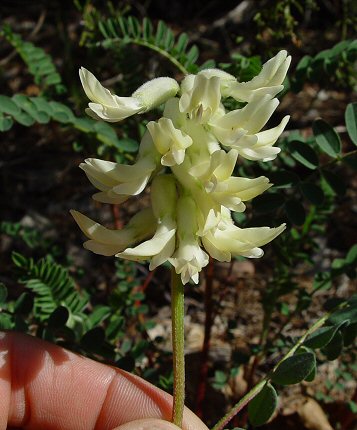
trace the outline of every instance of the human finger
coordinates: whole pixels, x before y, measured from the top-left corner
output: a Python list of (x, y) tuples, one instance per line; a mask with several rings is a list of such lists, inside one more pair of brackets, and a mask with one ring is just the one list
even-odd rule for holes
[(112, 430), (181, 430), (180, 428), (170, 422), (158, 419), (152, 418), (153, 419), (148, 419), (136, 420), (125, 424)]
[[(99, 430), (109, 430), (132, 421), (147, 418), (157, 418), (170, 421), (173, 401), (171, 396), (140, 378), (116, 368), (104, 365), (33, 337), (13, 332), (0, 332), (0, 430), (6, 430), (7, 426), (25, 428), (31, 430)], [(189, 410), (185, 408), (183, 430), (207, 430), (206, 426)]]

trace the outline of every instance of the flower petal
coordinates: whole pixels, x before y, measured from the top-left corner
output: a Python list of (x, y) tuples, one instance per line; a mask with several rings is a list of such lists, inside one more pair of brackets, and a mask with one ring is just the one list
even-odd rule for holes
[(167, 118), (160, 118), (158, 122), (151, 121), (147, 125), (155, 146), (158, 152), (164, 156), (161, 159), (161, 164), (168, 166), (172, 166), (176, 164), (180, 164), (183, 162), (185, 154), (185, 149), (192, 145), (192, 138), (180, 130), (175, 128), (171, 120)]
[(281, 85), (285, 77), (291, 61), (291, 57), (287, 55), (286, 51), (282, 50), (274, 57), (265, 63), (260, 73), (250, 81), (240, 83), (236, 82), (230, 85), (229, 89), (227, 90), (228, 94), (237, 100), (245, 101), (249, 101), (256, 96), (262, 97), (267, 94), (273, 97), (279, 93), (283, 89), (283, 85)]
[(102, 255), (114, 255), (125, 248), (129, 245), (145, 238), (151, 234), (154, 230), (156, 222), (151, 209), (146, 209), (137, 213), (123, 229), (117, 230), (108, 229), (79, 212), (72, 210), (70, 212), (81, 229), (86, 236), (92, 240), (85, 242), (84, 247)]

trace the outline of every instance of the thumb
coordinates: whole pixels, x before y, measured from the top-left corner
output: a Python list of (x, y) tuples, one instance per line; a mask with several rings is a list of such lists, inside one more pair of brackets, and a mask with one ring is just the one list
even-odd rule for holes
[(117, 427), (112, 430), (181, 430), (180, 428), (170, 422), (158, 419), (152, 418), (148, 418), (146, 419), (142, 419), (133, 421)]

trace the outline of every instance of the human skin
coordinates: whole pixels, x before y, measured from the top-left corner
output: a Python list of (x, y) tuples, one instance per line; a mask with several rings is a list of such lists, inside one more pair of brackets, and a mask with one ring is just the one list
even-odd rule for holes
[[(0, 430), (22, 429), (37, 430), (177, 430), (179, 428), (169, 422), (172, 409), (172, 397), (161, 390), (140, 378), (119, 369), (104, 365), (33, 337), (18, 333), (0, 331)], [(209, 430), (187, 407), (184, 414), (183, 430)]]

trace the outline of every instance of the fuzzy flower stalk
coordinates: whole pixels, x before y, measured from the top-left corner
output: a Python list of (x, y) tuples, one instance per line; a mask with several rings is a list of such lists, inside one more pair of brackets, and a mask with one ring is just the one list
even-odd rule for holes
[[(115, 123), (135, 114), (142, 114), (164, 104), (163, 116), (156, 121), (150, 121), (143, 136), (135, 164), (127, 165), (91, 158), (80, 165), (90, 181), (98, 191), (93, 196), (94, 200), (104, 203), (117, 204), (141, 193), (150, 185), (151, 205), (134, 215), (125, 227), (119, 230), (108, 229), (80, 213), (72, 210), (72, 215), (88, 239), (84, 246), (94, 253), (137, 261), (148, 261), (150, 271), (166, 262), (171, 264), (174, 274), (183, 286), (190, 281), (198, 284), (200, 271), (208, 264), (210, 257), (222, 262), (228, 262), (235, 256), (258, 258), (264, 254), (261, 247), (274, 239), (285, 229), (284, 223), (278, 227), (239, 228), (233, 221), (232, 212), (242, 212), (246, 210), (245, 202), (263, 193), (272, 185), (266, 177), (248, 178), (235, 176), (234, 172), (238, 157), (249, 160), (267, 162), (275, 159), (280, 150), (275, 144), (290, 118), (286, 115), (277, 126), (268, 129), (264, 128), (279, 104), (276, 96), (283, 88), (283, 82), (291, 59), (285, 50), (281, 52), (264, 64), (260, 73), (249, 82), (238, 82), (235, 77), (219, 69), (205, 69), (194, 75), (186, 75), (180, 84), (168, 77), (156, 78), (142, 85), (130, 97), (119, 97), (103, 87), (91, 72), (81, 67), (80, 78), (85, 92), (90, 101), (86, 112), (93, 118)], [(229, 97), (243, 103), (244, 107), (227, 112), (222, 101)], [(182, 422), (178, 418), (173, 421), (180, 427)], [(183, 415), (176, 407), (176, 416)]]

